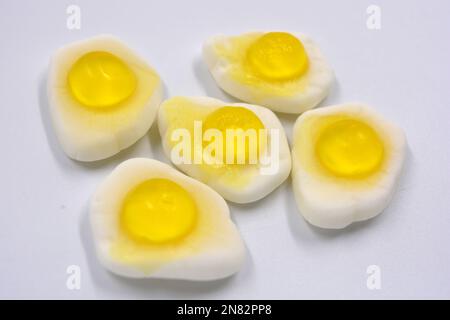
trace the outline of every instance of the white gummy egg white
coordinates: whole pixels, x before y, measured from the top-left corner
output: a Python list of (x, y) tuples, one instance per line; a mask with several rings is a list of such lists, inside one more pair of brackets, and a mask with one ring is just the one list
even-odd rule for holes
[(267, 107), (278, 112), (299, 114), (318, 105), (328, 94), (334, 80), (334, 73), (316, 44), (307, 36), (297, 33), (275, 32), (250, 32), (239, 35), (233, 36), (220, 35), (211, 37), (203, 45), (203, 58), (218, 86), (231, 95), (243, 101)]
[[(199, 180), (209, 185), (227, 200), (238, 203), (247, 203), (259, 200), (273, 191), (290, 175), (291, 163), (290, 151), (283, 127), (278, 119), (272, 111), (264, 107), (242, 103), (229, 103), (207, 97), (183, 97), (179, 96), (166, 100), (161, 104), (158, 114), (158, 125), (165, 153), (178, 168), (190, 176)], [(198, 138), (193, 129), (195, 122), (203, 124), (200, 139), (207, 133), (207, 128), (218, 129), (225, 133), (227, 129), (243, 128), (242, 130), (253, 129), (258, 132), (267, 132), (267, 140), (264, 148), (267, 157), (261, 157), (254, 163), (247, 161), (243, 164), (234, 163), (216, 166), (192, 161), (188, 162), (174, 161), (174, 150), (179, 140), (175, 140), (177, 130), (186, 128), (190, 135)], [(222, 142), (226, 145), (226, 133)], [(189, 159), (195, 158), (193, 154)], [(250, 142), (246, 145), (250, 146)]]
[(312, 110), (304, 113), (297, 120), (294, 127), (292, 158), (293, 164), (292, 181), (295, 198), (300, 212), (307, 221), (318, 227), (336, 229), (343, 228), (354, 222), (370, 219), (383, 211), (388, 205), (392, 197), (404, 163), (406, 146), (406, 140), (403, 130), (385, 119), (368, 106), (357, 103), (349, 103)]
[(230, 216), (228, 206), (222, 197), (209, 187), (183, 174), (166, 164), (152, 159), (134, 158), (121, 163), (102, 183), (91, 200), (90, 218), (96, 250), (100, 261), (105, 268), (118, 275), (135, 278), (163, 278), (193, 280), (212, 280), (227, 277), (238, 271), (244, 262), (246, 253), (244, 244)]
[(133, 144), (147, 132), (153, 122), (163, 94), (162, 84), (159, 76), (149, 65), (126, 45), (115, 37), (103, 35), (70, 44), (58, 50), (51, 60), (48, 76), (48, 96), (50, 112), (57, 137), (62, 147), (68, 156), (79, 161), (93, 161), (103, 159), (111, 156)]

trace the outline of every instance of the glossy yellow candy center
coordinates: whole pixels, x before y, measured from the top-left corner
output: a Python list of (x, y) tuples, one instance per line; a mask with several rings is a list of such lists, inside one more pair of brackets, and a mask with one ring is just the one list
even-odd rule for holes
[(171, 180), (165, 179), (150, 179), (140, 184), (127, 195), (123, 203), (121, 215), (121, 224), (122, 228), (128, 236), (136, 241), (140, 242), (157, 244), (171, 242), (181, 239), (190, 233), (196, 224), (198, 213), (195, 201), (191, 195), (183, 188)]
[(257, 75), (268, 80), (288, 80), (297, 78), (306, 72), (308, 65), (308, 57), (303, 45), (299, 39), (288, 33), (282, 32), (269, 32), (257, 39), (249, 48), (247, 52), (247, 61), (252, 71)]
[(328, 171), (337, 176), (353, 178), (364, 177), (376, 172), (380, 165), (383, 159), (384, 149), (383, 144), (377, 133), (370, 127), (366, 124), (358, 120), (350, 119), (345, 119), (333, 123), (326, 127), (319, 137), (316, 144), (316, 153), (321, 163)]
[(135, 75), (128, 65), (119, 58), (114, 55), (107, 52), (97, 51), (91, 52), (84, 55), (76, 61), (69, 71), (68, 76), (68, 84), (72, 94), (78, 102), (85, 106), (95, 108), (104, 108), (114, 106), (131, 96), (135, 90), (137, 85), (137, 80)]
[(265, 129), (264, 125), (254, 112), (244, 107), (236, 107), (226, 106), (218, 109), (208, 115), (203, 124), (203, 128), (204, 132), (209, 129), (216, 129), (220, 131), (223, 138), (223, 151), (222, 158), (224, 163), (228, 163), (227, 158), (227, 153), (232, 155), (232, 160), (233, 164), (237, 164), (239, 158), (244, 159), (247, 164), (252, 154), (257, 161), (259, 156), (259, 152), (263, 146), (260, 146), (260, 130)]

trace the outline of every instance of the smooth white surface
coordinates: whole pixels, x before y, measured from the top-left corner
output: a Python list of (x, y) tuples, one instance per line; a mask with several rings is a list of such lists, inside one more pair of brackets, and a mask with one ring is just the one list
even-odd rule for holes
[[(449, 2), (445, 0), (419, 1), (299, 1), (173, 1), (4, 1), (0, 1), (0, 122), (0, 142), (2, 146), (0, 192), (3, 206), (0, 216), (0, 298), (210, 298), (450, 298), (450, 172), (450, 101), (448, 91), (450, 81)], [(231, 101), (214, 83), (200, 57), (202, 41), (215, 33), (231, 34), (260, 29), (292, 30), (307, 33), (318, 43), (336, 72), (337, 83), (324, 105), (356, 100), (373, 105), (379, 112), (405, 129), (409, 146), (405, 171), (395, 198), (386, 211), (373, 220), (355, 225), (342, 231), (325, 231), (311, 226), (298, 214), (289, 181), (263, 200), (251, 205), (230, 205), (232, 216), (246, 241), (250, 255), (243, 270), (232, 278), (210, 283), (158, 280), (126, 280), (110, 274), (99, 265), (94, 254), (87, 216), (88, 199), (100, 182), (120, 161), (136, 156), (151, 157), (168, 162), (163, 154), (157, 127), (135, 145), (109, 160), (91, 164), (82, 164), (67, 158), (58, 144), (49, 118), (45, 93), (45, 76), (51, 52), (64, 44), (101, 33), (113, 33), (134, 48), (157, 69), (166, 85), (166, 95), (207, 95)], [(66, 7), (74, 2), (82, 9), (82, 28), (78, 32), (66, 29)], [(374, 2), (382, 8), (382, 29), (374, 32), (366, 28), (366, 8)], [(381, 266), (382, 290), (368, 290), (366, 286), (366, 267), (373, 264)], [(70, 291), (66, 287), (66, 268), (73, 263), (81, 267), (81, 290)], [(289, 136), (296, 116), (281, 116)]]

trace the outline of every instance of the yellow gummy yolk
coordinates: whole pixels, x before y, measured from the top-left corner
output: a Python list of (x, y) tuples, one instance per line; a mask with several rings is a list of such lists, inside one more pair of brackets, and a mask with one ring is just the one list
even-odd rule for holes
[(165, 179), (150, 179), (140, 184), (129, 193), (124, 200), (121, 215), (121, 225), (126, 234), (132, 239), (138, 242), (144, 243), (159, 244), (173, 242), (183, 238), (191, 232), (196, 224), (198, 213), (195, 201), (189, 193), (183, 188), (171, 180)]
[(289, 33), (281, 32), (269, 32), (260, 37), (251, 45), (247, 51), (247, 61), (251, 71), (257, 75), (268, 80), (288, 80), (297, 78), (306, 72), (308, 65), (308, 57), (301, 41)]
[[(223, 138), (223, 155), (222, 160), (224, 164), (228, 162), (226, 157), (227, 153), (233, 155), (233, 164), (238, 164), (238, 159), (244, 159), (247, 164), (253, 154), (256, 161), (259, 157), (259, 153), (263, 146), (259, 146), (260, 142), (259, 136), (260, 130), (264, 130), (264, 126), (260, 119), (250, 110), (246, 108), (225, 106), (218, 109), (208, 115), (203, 123), (203, 131), (205, 132), (209, 129), (215, 129), (219, 130)], [(227, 146), (227, 135), (232, 132), (237, 133), (239, 129), (243, 132), (248, 132), (243, 140), (240, 144), (237, 136), (232, 137), (233, 144)], [(232, 130), (227, 132), (227, 130)]]
[(71, 68), (68, 74), (68, 84), (72, 94), (78, 102), (87, 107), (100, 108), (110, 107), (118, 104), (132, 95), (136, 88), (137, 84), (137, 80), (135, 75), (129, 67), (119, 58), (107, 52), (96, 51), (85, 54), (77, 60)]
[(325, 128), (319, 137), (316, 143), (316, 152), (320, 162), (328, 171), (337, 176), (351, 178), (365, 177), (376, 172), (382, 162), (384, 150), (382, 142), (376, 132), (366, 124), (358, 120), (348, 119), (344, 119), (331, 124)]

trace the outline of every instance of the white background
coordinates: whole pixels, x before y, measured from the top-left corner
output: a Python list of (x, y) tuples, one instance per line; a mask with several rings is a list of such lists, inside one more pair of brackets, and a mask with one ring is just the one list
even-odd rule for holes
[[(11, 1), (0, 0), (0, 121), (1, 166), (0, 189), (1, 201), (0, 224), (0, 298), (256, 298), (450, 298), (450, 136), (450, 41), (450, 1), (298, 1), (226, 0), (220, 2), (210, 1)], [(87, 218), (88, 199), (101, 180), (121, 161), (136, 156), (151, 157), (167, 162), (161, 151), (160, 139), (155, 125), (137, 144), (108, 160), (90, 164), (77, 163), (67, 158), (58, 144), (49, 120), (45, 90), (46, 73), (50, 55), (59, 47), (71, 42), (102, 33), (110, 33), (119, 37), (142, 55), (159, 71), (166, 85), (166, 95), (205, 95), (230, 100), (214, 83), (200, 57), (201, 45), (204, 39), (216, 33), (234, 34), (260, 29), (298, 31), (306, 33), (315, 39), (335, 70), (338, 81), (324, 105), (356, 100), (368, 103), (406, 130), (409, 147), (404, 174), (394, 200), (384, 213), (371, 221), (356, 224), (342, 231), (328, 231), (309, 226), (297, 212), (289, 180), (265, 199), (250, 205), (230, 205), (232, 216), (246, 241), (249, 257), (242, 271), (229, 279), (208, 283), (156, 280), (128, 280), (110, 274), (99, 265), (95, 257)], [(366, 8), (371, 4), (380, 5), (382, 12), (382, 30), (376, 31), (366, 29)], [(380, 265), (383, 289), (376, 291), (366, 288), (366, 267), (372, 264)], [(71, 31), (66, 28), (66, 7), (71, 4), (79, 5), (82, 13), (81, 30)], [(66, 288), (66, 267), (73, 264), (81, 266), (81, 290), (71, 291)], [(290, 137), (294, 116), (280, 116)]]

